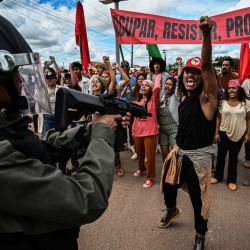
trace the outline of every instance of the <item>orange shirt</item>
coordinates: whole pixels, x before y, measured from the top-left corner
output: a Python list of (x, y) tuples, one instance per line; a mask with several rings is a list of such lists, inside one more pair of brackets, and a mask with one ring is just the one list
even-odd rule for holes
[(218, 76), (218, 83), (219, 87), (225, 89), (227, 87), (229, 80), (233, 79), (237, 79), (239, 78), (238, 73), (234, 72), (230, 72), (229, 74), (223, 75), (221, 72)]

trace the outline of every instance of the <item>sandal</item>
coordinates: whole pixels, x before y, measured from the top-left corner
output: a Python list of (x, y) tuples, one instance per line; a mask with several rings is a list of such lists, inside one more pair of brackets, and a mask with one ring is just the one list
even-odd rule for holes
[(137, 170), (133, 175), (136, 177), (138, 177), (142, 175), (144, 173), (140, 170)]
[(154, 183), (154, 181), (150, 179), (146, 180), (147, 181), (143, 184), (143, 188), (145, 188), (146, 189), (151, 187)]

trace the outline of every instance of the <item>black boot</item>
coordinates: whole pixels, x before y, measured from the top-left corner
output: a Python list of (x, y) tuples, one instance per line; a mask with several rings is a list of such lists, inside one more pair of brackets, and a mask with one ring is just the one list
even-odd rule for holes
[(162, 218), (159, 224), (158, 225), (159, 228), (167, 228), (170, 224), (173, 219), (177, 219), (181, 214), (181, 212), (179, 208), (175, 207), (174, 207), (170, 209), (167, 208), (166, 211), (165, 215)]
[(200, 234), (196, 233), (195, 237), (195, 241), (194, 250), (204, 250), (205, 236), (205, 235)]

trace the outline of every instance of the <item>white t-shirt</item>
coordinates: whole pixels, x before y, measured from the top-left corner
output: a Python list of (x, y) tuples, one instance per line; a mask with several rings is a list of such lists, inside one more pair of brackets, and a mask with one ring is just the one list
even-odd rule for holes
[[(56, 93), (58, 89), (64, 87), (60, 85), (56, 85), (54, 89), (52, 89), (48, 88), (48, 85), (47, 88), (49, 101), (51, 106), (52, 112), (54, 115), (55, 111), (56, 94)], [(48, 114), (48, 112), (41, 106), (36, 102), (36, 106), (35, 107), (36, 113), (40, 114), (38, 113)], [(37, 96), (37, 93), (35, 93), (35, 96)], [(38, 97), (35, 98), (39, 99)]]
[(78, 84), (80, 87), (82, 91), (82, 93), (87, 94), (91, 94), (92, 92), (91, 80), (85, 77), (82, 77), (81, 81), (78, 82)]
[(56, 96), (56, 92), (57, 88), (52, 89), (48, 88), (48, 94), (52, 110), (53, 114), (55, 113), (55, 108)]
[(231, 141), (237, 142), (241, 139), (244, 134), (246, 130), (246, 113), (250, 111), (250, 101), (246, 99), (246, 104), (244, 103), (240, 103), (236, 106), (234, 107), (230, 106), (226, 100), (222, 100), (222, 107), (220, 110), (221, 116), (221, 120), (220, 131), (225, 131), (228, 137)]

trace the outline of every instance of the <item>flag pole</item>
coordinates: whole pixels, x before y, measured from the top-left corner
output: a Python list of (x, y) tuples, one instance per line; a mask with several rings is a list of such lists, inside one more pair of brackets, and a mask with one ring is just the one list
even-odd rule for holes
[(120, 52), (122, 57), (122, 61), (124, 61), (124, 57), (123, 52), (121, 45), (119, 45)]

